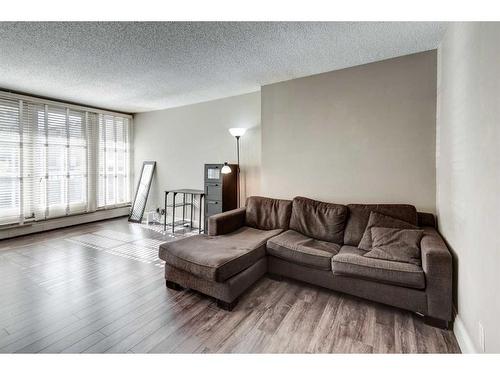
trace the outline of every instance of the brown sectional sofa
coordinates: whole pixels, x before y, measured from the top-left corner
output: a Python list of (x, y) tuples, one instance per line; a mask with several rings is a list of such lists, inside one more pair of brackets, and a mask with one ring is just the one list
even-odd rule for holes
[[(432, 324), (446, 327), (452, 318), (452, 259), (449, 251), (437, 231), (434, 215), (417, 212), (414, 206), (397, 204), (355, 204), (343, 205), (320, 202), (298, 196), (292, 201), (258, 197), (249, 197), (245, 207), (209, 217), (208, 234), (194, 236), (160, 245), (159, 257), (165, 261), (165, 275), (167, 287), (178, 289), (183, 287), (193, 289), (216, 298), (220, 307), (231, 310), (241, 294), (266, 273), (293, 278), (323, 287), (416, 312)], [(420, 242), (421, 265), (370, 258), (363, 255), (368, 252), (357, 247), (360, 242), (372, 211), (418, 226), (425, 231)]]

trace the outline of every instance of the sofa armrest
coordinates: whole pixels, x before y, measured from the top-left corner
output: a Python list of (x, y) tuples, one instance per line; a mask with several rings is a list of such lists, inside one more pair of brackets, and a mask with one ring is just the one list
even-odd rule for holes
[(210, 216), (208, 219), (208, 235), (215, 236), (229, 233), (234, 231), (245, 225), (246, 210), (244, 207)]
[(426, 280), (426, 289), (428, 309), (428, 316), (448, 321), (452, 320), (452, 275), (453, 269), (452, 260), (452, 256), (444, 241), (435, 228), (429, 227), (424, 227), (424, 235), (421, 241), (421, 245), (422, 265)]

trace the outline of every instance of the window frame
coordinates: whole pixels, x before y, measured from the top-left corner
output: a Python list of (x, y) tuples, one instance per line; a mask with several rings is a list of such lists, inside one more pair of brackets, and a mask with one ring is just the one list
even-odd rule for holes
[[(97, 209), (107, 209), (127, 206), (131, 206), (133, 177), (132, 170), (132, 157), (131, 153), (132, 147), (132, 124), (130, 119), (126, 119), (118, 116), (100, 115), (98, 121), (98, 128), (97, 135), (98, 139), (97, 168), (97, 200), (96, 198)], [(126, 138), (129, 142), (125, 142), (125, 146), (122, 150), (117, 148), (118, 141), (117, 134), (117, 118), (129, 121), (125, 126), (124, 122), (122, 125), (127, 127)], [(128, 200), (124, 202), (117, 202), (118, 189), (117, 187), (118, 177), (125, 177), (126, 181)], [(129, 173), (118, 173), (117, 155), (118, 151), (123, 151), (125, 156), (124, 160)], [(113, 179), (113, 203), (108, 204), (109, 188), (108, 182), (110, 177)], [(109, 141), (108, 136), (110, 133), (105, 127), (109, 125), (108, 121), (112, 121), (111, 125), (113, 128), (111, 132), (113, 135), (113, 142)], [(107, 170), (112, 163), (113, 171), (108, 173)], [(100, 199), (100, 191), (103, 196), (102, 205)], [(113, 161), (108, 164), (109, 160), (109, 155)]]

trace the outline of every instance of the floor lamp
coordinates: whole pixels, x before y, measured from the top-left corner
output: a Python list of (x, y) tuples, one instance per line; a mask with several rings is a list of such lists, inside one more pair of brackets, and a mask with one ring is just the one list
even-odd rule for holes
[(239, 146), (239, 141), (240, 137), (244, 135), (247, 129), (243, 128), (230, 128), (229, 130), (230, 134), (236, 138), (237, 148), (237, 206), (239, 209), (240, 205), (240, 158), (239, 153), (240, 155)]

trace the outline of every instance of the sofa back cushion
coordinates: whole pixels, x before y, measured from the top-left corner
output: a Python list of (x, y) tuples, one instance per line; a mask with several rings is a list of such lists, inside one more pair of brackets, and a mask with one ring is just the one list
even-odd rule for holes
[(373, 240), (373, 245), (371, 250), (362, 256), (378, 259), (414, 264), (421, 267), (421, 259), (420, 242), (424, 232), (423, 230), (374, 227), (373, 227), (370, 230), (370, 235)]
[(312, 238), (319, 240), (342, 244), (344, 235), (344, 230), (348, 212), (347, 207), (343, 205), (322, 202), (302, 197), (297, 197), (293, 199), (293, 205), (290, 223), (290, 229), (294, 230)]
[(368, 251), (370, 251), (372, 248), (373, 241), (371, 228), (375, 227), (405, 229), (418, 229), (418, 227), (405, 221), (400, 220), (395, 218), (372, 211), (369, 216), (369, 220), (361, 240), (358, 245), (358, 248)]
[(351, 246), (358, 246), (369, 220), (370, 214), (372, 211), (401, 220), (417, 226), (417, 212), (415, 207), (411, 205), (401, 204), (348, 204), (349, 215), (344, 234), (344, 244)]
[(292, 209), (292, 201), (255, 196), (253, 196), (246, 199), (246, 213), (245, 222), (247, 226), (263, 230), (283, 229), (287, 230), (289, 227), (290, 218)]
[(418, 226), (421, 227), (430, 227), (438, 229), (437, 228), (437, 224), (435, 216), (431, 213), (419, 212), (417, 213), (418, 221)]

